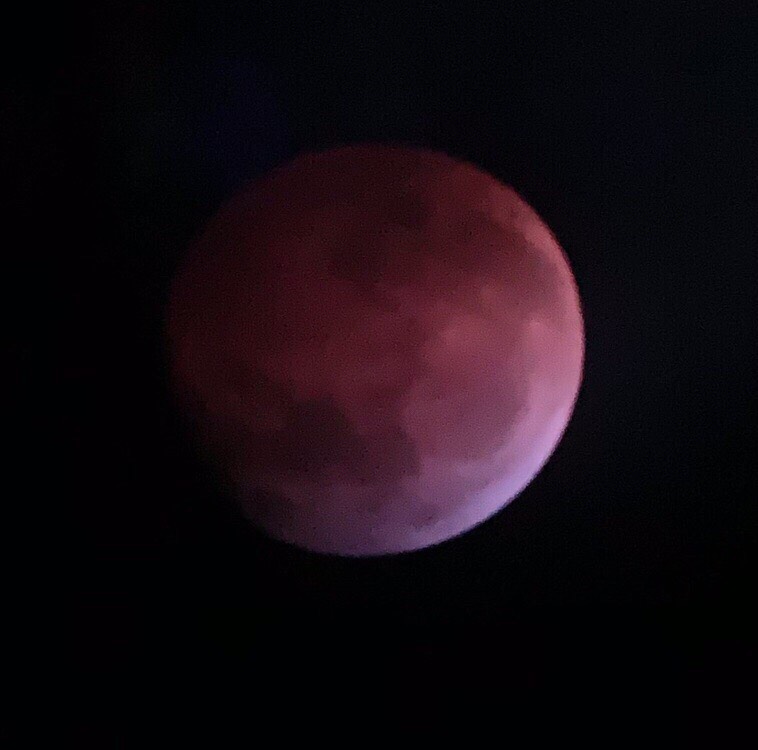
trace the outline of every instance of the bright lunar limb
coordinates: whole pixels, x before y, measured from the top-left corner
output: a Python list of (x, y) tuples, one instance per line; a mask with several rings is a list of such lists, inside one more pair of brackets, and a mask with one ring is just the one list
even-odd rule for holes
[(473, 165), (424, 149), (368, 144), (303, 155), (254, 182), (226, 204), (204, 229), (177, 275), (170, 298), (167, 329), (172, 383), (182, 407), (191, 418), (200, 445), (219, 467), (247, 517), (272, 536), (313, 551), (352, 556), (394, 553), (427, 547), (465, 532), (501, 509), (531, 481), (554, 450), (570, 418), (582, 376), (584, 335), (580, 302), (571, 269), (557, 241), (535, 212), (513, 191)]

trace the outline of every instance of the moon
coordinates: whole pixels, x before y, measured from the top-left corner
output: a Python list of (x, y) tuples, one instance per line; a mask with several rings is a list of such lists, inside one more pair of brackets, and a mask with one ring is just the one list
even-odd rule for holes
[(527, 486), (552, 454), (570, 419), (581, 381), (584, 355), (584, 326), (577, 287), (566, 256), (548, 227), (517, 193), (471, 163), (426, 149), (378, 144), (358, 144), (300, 156), (246, 186), (211, 219), (179, 268), (171, 289), (166, 325), (170, 380), (180, 408), (189, 419), (200, 450), (212, 460), (246, 516), (270, 536), (314, 552), (347, 556), (392, 554), (425, 548), (460, 535), (498, 512)]

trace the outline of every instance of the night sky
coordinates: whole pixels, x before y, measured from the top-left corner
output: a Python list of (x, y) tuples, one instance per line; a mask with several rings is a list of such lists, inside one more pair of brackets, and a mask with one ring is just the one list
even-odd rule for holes
[[(426, 730), (486, 715), (504, 732), (523, 711), (577, 700), (624, 732), (641, 716), (663, 718), (678, 732), (707, 730), (722, 738), (745, 717), (755, 697), (755, 491), (750, 465), (755, 455), (755, 184), (758, 11), (732, 3), (606, 3), (604, 11), (556, 10), (542, 3), (497, 3), (490, 12), (430, 3), (404, 10), (356, 3), (100, 3), (31, 14), (12, 29), (27, 49), (4, 67), (3, 172), (13, 187), (9, 220), (22, 229), (14, 251), (35, 301), (16, 314), (18, 378), (12, 411), (21, 406), (35, 472), (55, 481), (57, 567), (65, 587), (66, 673), (79, 707), (60, 730), (96, 747), (143, 747), (156, 732), (184, 730), (231, 748), (225, 737), (253, 737), (277, 706), (296, 724), (310, 706), (327, 728), (348, 716), (370, 735), (386, 726)], [(573, 419), (554, 456), (532, 484), (500, 514), (461, 538), (420, 553), (362, 560), (317, 556), (271, 541), (248, 525), (195, 454), (167, 395), (162, 330), (168, 284), (188, 244), (222, 202), (246, 181), (304, 150), (369, 140), (421, 145), (471, 161), (515, 188), (554, 230), (572, 265), (584, 305), (587, 349), (584, 380)]]

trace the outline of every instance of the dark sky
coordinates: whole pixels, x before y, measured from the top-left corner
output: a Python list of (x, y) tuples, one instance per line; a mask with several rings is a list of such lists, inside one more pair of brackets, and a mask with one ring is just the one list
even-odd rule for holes
[[(72, 729), (98, 747), (141, 747), (156, 725), (244, 733), (262, 725), (271, 704), (314, 705), (321, 698), (371, 726), (395, 722), (424, 730), (442, 715), (501, 715), (504, 729), (512, 712), (579, 694), (606, 717), (627, 704), (685, 729), (733, 726), (749, 705), (755, 669), (755, 485), (749, 466), (755, 455), (755, 184), (758, 17), (754, 4), (606, 3), (603, 11), (562, 10), (540, 3), (496, 3), (489, 12), (431, 3), (401, 9), (350, 3), (114, 3), (28, 14), (7, 30), (26, 50), (5, 64), (2, 169), (15, 190), (8, 206), (23, 239), (14, 251), (35, 301), (13, 316), (22, 331), (14, 357), (21, 365), (16, 387), (37, 472), (55, 476), (57, 509), (67, 517), (60, 566), (72, 615), (66, 663), (82, 687)], [(167, 398), (160, 328), (168, 283), (191, 238), (224, 199), (245, 181), (300, 151), (362, 140), (396, 141), (432, 147), (471, 160), (517, 189), (555, 231), (572, 264), (586, 311), (586, 374), (574, 418), (552, 461), (522, 495), (498, 516), (458, 540), (417, 554), (360, 561), (313, 556), (270, 541), (245, 524), (193, 453)]]

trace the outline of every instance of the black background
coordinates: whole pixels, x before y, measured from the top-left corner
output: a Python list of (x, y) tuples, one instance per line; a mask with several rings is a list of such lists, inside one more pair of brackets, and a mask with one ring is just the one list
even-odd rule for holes
[[(158, 727), (216, 738), (256, 734), (277, 706), (290, 715), (278, 728), (282, 740), (312, 707), (329, 728), (360, 721), (356, 743), (388, 724), (427, 731), (470, 716), (490, 716), (504, 733), (525, 709), (578, 703), (578, 722), (613, 717), (615, 738), (649, 717), (670, 721), (678, 732), (708, 728), (720, 737), (749, 715), (756, 665), (754, 484), (749, 467), (755, 453), (755, 128), (757, 12), (748, 5), (608, 3), (604, 10), (503, 2), (486, 9), (428, 3), (400, 8), (352, 3), (104, 3), (28, 14), (6, 28), (25, 50), (8, 58), (2, 159), (14, 193), (7, 207), (22, 229), (17, 253), (34, 296), (14, 319), (24, 324), (15, 357), (23, 366), (15, 386), (37, 471), (55, 482), (54, 503), (65, 519), (55, 566), (64, 571), (68, 674), (80, 707), (69, 715), (80, 741), (101, 747), (146, 746)], [(246, 524), (196, 457), (166, 394), (161, 328), (167, 285), (190, 239), (240, 183), (299, 152), (364, 139), (426, 145), (471, 160), (518, 189), (554, 230), (572, 262), (585, 309), (587, 344), (585, 377), (574, 418), (553, 459), (521, 496), (495, 518), (461, 538), (426, 551), (386, 559), (348, 560), (311, 555), (268, 540)]]

